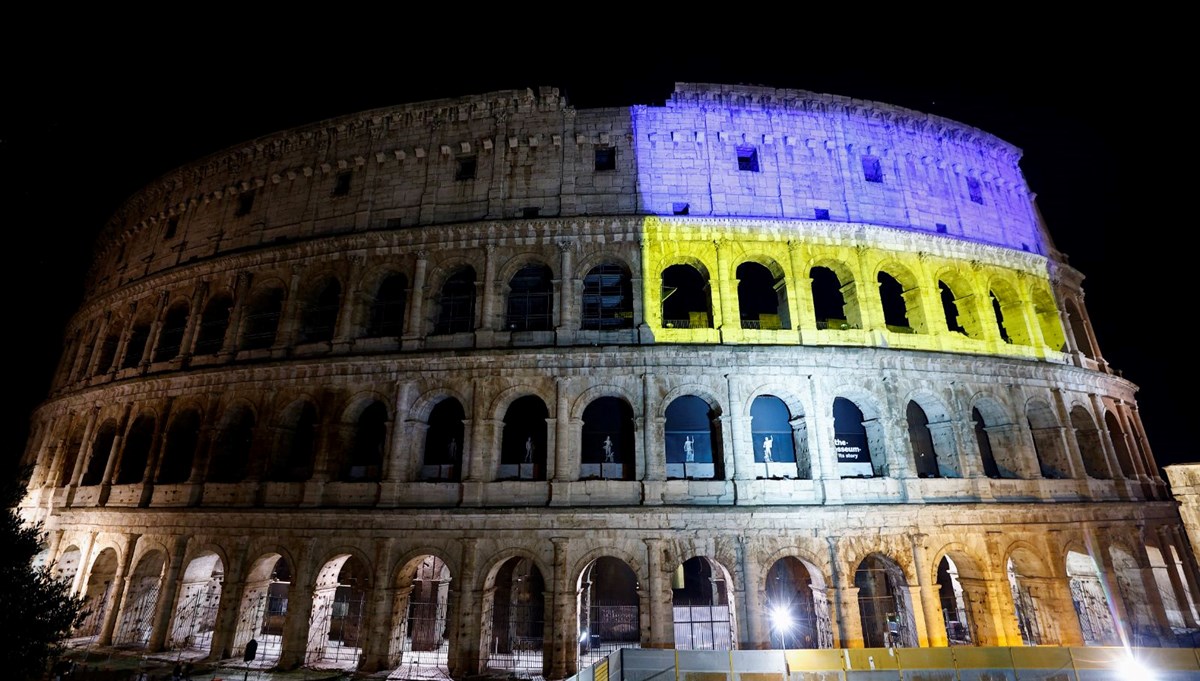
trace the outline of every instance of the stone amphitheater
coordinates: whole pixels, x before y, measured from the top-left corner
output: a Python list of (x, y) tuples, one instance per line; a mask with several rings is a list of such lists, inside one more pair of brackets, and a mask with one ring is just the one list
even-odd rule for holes
[(1148, 443), (1131, 384), (1105, 362), (1090, 325), (1079, 273), (1057, 252), (1019, 167), (1020, 149), (965, 124), (881, 103), (766, 87), (679, 84), (664, 105), (575, 110), (552, 88), (507, 91), (370, 110), (254, 139), (173, 171), (132, 196), (106, 226), (48, 398), (33, 414), (26, 460), (36, 466), (21, 512), (50, 531), (42, 557), (92, 606), (73, 643), (216, 660), (254, 655), (252, 667), (336, 667), (415, 678), (496, 674), (561, 679), (618, 648), (732, 649), (1064, 645), (1194, 646), (1200, 569)]

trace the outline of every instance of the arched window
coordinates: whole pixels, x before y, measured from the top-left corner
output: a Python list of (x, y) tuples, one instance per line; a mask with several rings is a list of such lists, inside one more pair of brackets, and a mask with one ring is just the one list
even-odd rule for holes
[(504, 417), (499, 479), (524, 480), (546, 480), (547, 441), (546, 420), (549, 414), (544, 402), (538, 397), (530, 395), (519, 398), (510, 404)]
[(1055, 351), (1066, 352), (1067, 346), (1058, 310), (1053, 298), (1046, 290), (1035, 290), (1033, 294), (1034, 311), (1042, 334), (1045, 346)]
[(1131, 479), (1136, 477), (1136, 472), (1124, 429), (1112, 411), (1105, 413), (1105, 424), (1113, 444), (1120, 469), (1123, 476)]
[(1042, 477), (1052, 479), (1070, 478), (1070, 470), (1062, 434), (1058, 421), (1049, 405), (1039, 400), (1034, 400), (1028, 405), (1026, 415), (1033, 439), (1035, 451), (1037, 455)]
[(667, 477), (673, 479), (723, 479), (724, 475), (721, 448), (721, 439), (718, 416), (714, 409), (702, 398), (692, 395), (684, 395), (673, 400), (666, 409), (664, 441), (666, 449)]
[(666, 328), (712, 328), (712, 308), (710, 288), (706, 277), (693, 266), (686, 264), (677, 264), (666, 268), (662, 275), (662, 325)]
[(168, 361), (175, 358), (180, 354), (183, 338), (189, 315), (189, 309), (187, 303), (180, 303), (170, 308), (165, 316), (154, 354), (154, 362)]
[(125, 437), (123, 450), (118, 461), (119, 465), (114, 480), (114, 484), (120, 485), (141, 483), (144, 478), (150, 450), (154, 435), (155, 421), (152, 416), (144, 415), (138, 417), (133, 423)]
[(1095, 359), (1087, 328), (1086, 321), (1079, 308), (1076, 304), (1074, 300), (1068, 299), (1066, 302), (1067, 314), (1070, 327), (1074, 337), (1077, 349), (1086, 357), (1090, 359)]
[(682, 650), (732, 650), (735, 642), (734, 619), (728, 574), (722, 566), (703, 556), (694, 556), (676, 568), (672, 582), (672, 602), (675, 648)]
[(996, 320), (997, 328), (1002, 340), (1007, 343), (1014, 343), (1008, 332), (1003, 308), (1000, 302), (994, 291), (990, 291), (990, 298), (994, 315)]
[(741, 328), (771, 330), (790, 329), (790, 320), (788, 316), (787, 290), (783, 275), (774, 273), (765, 266), (756, 262), (745, 262), (737, 267), (739, 312)]
[(404, 275), (399, 273), (390, 275), (382, 281), (376, 290), (370, 306), (370, 319), (366, 333), (366, 337), (393, 337), (402, 335), (404, 331), (404, 319), (407, 291), (407, 281)]
[[(1091, 556), (1075, 551), (1069, 551), (1065, 562), (1071, 597), (1085, 645), (1120, 645), (1118, 629), (1113, 622), (1104, 584), (1101, 579), (1096, 563)], [(1126, 616), (1133, 618), (1132, 612)]]
[(247, 407), (237, 407), (233, 412), (227, 415), (214, 443), (213, 451), (205, 481), (217, 483), (230, 483), (239, 482), (245, 478), (252, 451), (252, 446), (255, 421), (253, 413)]
[(284, 292), (281, 288), (272, 287), (261, 289), (251, 296), (247, 304), (243, 321), (242, 350), (265, 349), (275, 345), (284, 299)]
[(846, 307), (846, 301), (842, 290), (843, 286), (836, 273), (827, 267), (818, 266), (811, 268), (809, 275), (812, 283), (812, 292), (816, 325), (818, 329), (847, 329), (852, 328), (853, 324), (848, 318)]
[(446, 398), (439, 402), (430, 413), (426, 435), (423, 463), (420, 474), (420, 479), (433, 482), (449, 482), (461, 480), (462, 453), (464, 444), (464, 427), (465, 413), (458, 399)]
[(791, 414), (786, 404), (777, 397), (769, 395), (760, 395), (751, 403), (751, 433), (755, 462), (759, 478), (796, 478), (798, 473)]
[(586, 330), (610, 330), (631, 328), (633, 324), (632, 284), (628, 271), (620, 265), (610, 263), (593, 267), (583, 279), (582, 316), (582, 328)]
[(910, 602), (910, 591), (903, 571), (894, 560), (879, 554), (871, 554), (860, 563), (854, 575), (854, 584), (858, 589), (858, 601), (864, 646), (870, 648), (915, 647), (918, 643)]
[(959, 577), (958, 567), (948, 556), (944, 556), (938, 566), (936, 581), (941, 608), (946, 627), (947, 636), (949, 645), (972, 645), (974, 638), (965, 592)]
[(508, 331), (544, 331), (553, 328), (552, 314), (553, 306), (552, 273), (547, 266), (539, 264), (530, 264), (520, 269), (509, 282), (509, 293), (505, 327)]
[(944, 282), (939, 279), (938, 284), (946, 325), (949, 331), (958, 333), (965, 336), (968, 335), (967, 329), (960, 323), (960, 312), (956, 301), (957, 299), (952, 289)]
[(266, 474), (268, 480), (282, 482), (302, 482), (311, 478), (315, 461), (318, 433), (318, 415), (315, 406), (306, 400), (301, 400), (290, 405), (279, 422), (277, 445), (272, 453), (270, 466)]
[(906, 409), (906, 417), (910, 442), (917, 476), (923, 478), (930, 478), (941, 477), (938, 467), (938, 463), (932, 435), (928, 426), (928, 419), (923, 409), (914, 401), (910, 401)]
[(377, 481), (381, 479), (387, 431), (388, 411), (383, 402), (375, 401), (363, 410), (358, 418), (349, 450), (346, 454), (341, 475), (342, 480), (356, 482)]
[(220, 294), (210, 299), (204, 308), (197, 333), (194, 351), (196, 355), (212, 355), (218, 353), (224, 345), (226, 333), (228, 328), (232, 306), (232, 300), (228, 295)]
[(443, 285), (439, 298), (439, 311), (434, 333), (439, 335), (474, 331), (474, 316), (476, 287), (474, 268), (464, 266), (448, 278)]
[(104, 423), (98, 430), (92, 441), (91, 453), (86, 465), (86, 469), (80, 481), (80, 486), (92, 486), (101, 484), (117, 433), (116, 423), (110, 420)]
[(481, 610), (491, 633), (485, 664), (485, 672), (490, 676), (527, 677), (542, 676), (545, 645), (546, 583), (538, 567), (529, 558), (511, 557), (498, 567), (487, 581)]
[(972, 416), (976, 440), (981, 456), (981, 462), (985, 475), (990, 478), (1001, 478), (1002, 476), (991, 445), (991, 440), (983, 417), (978, 408), (972, 408)]
[(157, 480), (158, 484), (177, 484), (187, 482), (192, 470), (201, 422), (199, 410), (189, 409), (174, 416), (168, 429)]
[(585, 479), (600, 479), (633, 480), (635, 471), (634, 458), (635, 445), (633, 412), (626, 400), (616, 397), (601, 397), (588, 404), (583, 413), (580, 457), (581, 463), (580, 478)]
[(833, 403), (835, 450), (837, 455), (840, 477), (872, 477), (882, 472), (881, 465), (875, 463), (870, 442), (875, 439), (868, 433), (865, 416), (858, 406), (846, 398), (837, 397)]
[(767, 572), (765, 590), (767, 620), (770, 626), (770, 645), (772, 649), (807, 649), (832, 647), (832, 640), (828, 600), (819, 575), (815, 583), (809, 568), (797, 558), (789, 556), (776, 561)]
[(321, 282), (313, 288), (301, 312), (301, 321), (299, 335), (299, 343), (330, 342), (333, 337), (341, 301), (341, 285), (337, 279), (330, 278)]
[(623, 560), (608, 556), (602, 556), (593, 561), (580, 573), (577, 588), (580, 615), (577, 634), (580, 666), (590, 665), (621, 648), (640, 648), (640, 604), (637, 575)]
[(1086, 474), (1090, 478), (1099, 479), (1112, 479), (1102, 444), (1099, 431), (1087, 410), (1080, 406), (1074, 406), (1069, 413)]
[(897, 333), (916, 333), (908, 314), (908, 306), (905, 299), (903, 287), (897, 279), (887, 272), (879, 271), (877, 278), (884, 317), (885, 325), (888, 330)]
[(137, 367), (142, 360), (150, 335), (150, 320), (139, 320), (134, 323), (126, 343), (125, 354), (121, 366), (122, 370)]
[(110, 325), (106, 335), (99, 349), (99, 353), (95, 367), (95, 375), (99, 375), (110, 371), (113, 367), (116, 357), (116, 353), (122, 332), (122, 325), (120, 321), (114, 320)]
[(83, 430), (82, 426), (77, 426), (66, 443), (64, 450), (62, 465), (59, 472), (58, 483), (58, 487), (67, 487), (71, 482), (83, 443)]

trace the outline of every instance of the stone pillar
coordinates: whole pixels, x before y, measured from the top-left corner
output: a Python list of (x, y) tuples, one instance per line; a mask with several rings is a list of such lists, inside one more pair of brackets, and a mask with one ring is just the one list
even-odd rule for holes
[(387, 668), (390, 631), (389, 623), (395, 590), (390, 585), (391, 549), (395, 540), (391, 538), (375, 540), (375, 569), (373, 574), (366, 612), (363, 619), (366, 625), (364, 635), (360, 637), (363, 641), (358, 668), (362, 672), (374, 672)]
[(279, 320), (276, 327), (275, 341), (271, 347), (272, 352), (279, 351), (291, 347), (295, 342), (296, 333), (300, 323), (300, 309), (299, 293), (302, 270), (301, 265), (293, 265), (285, 300), (283, 302)]
[(284, 670), (295, 669), (305, 662), (315, 586), (315, 576), (308, 562), (311, 558), (311, 545), (304, 548), (309, 550), (298, 552), (305, 557), (297, 561), (288, 593), (288, 606), (283, 629), (280, 655), (277, 667)]
[[(111, 322), (112, 312), (108, 311), (101, 318), (100, 325), (95, 337), (95, 341), (89, 355), (86, 359), (86, 364), (83, 371), (83, 375), (78, 377), (80, 380), (91, 376), (97, 373), (97, 364), (102, 353), (102, 348), (106, 340), (109, 326)], [(103, 370), (107, 370), (106, 366)]]
[(1070, 469), (1067, 473), (1071, 478), (1087, 478), (1086, 469), (1083, 463), (1082, 456), (1071, 420), (1070, 415), (1062, 389), (1056, 387), (1050, 389), (1053, 398), (1052, 403), (1060, 425), (1060, 429), (1065, 447), (1067, 462)]
[(863, 648), (865, 644), (858, 602), (859, 587), (852, 585), (846, 586), (840, 586), (834, 589), (841, 637), (838, 647), (849, 648)]
[(179, 356), (185, 365), (194, 352), (194, 346), (197, 334), (203, 315), (203, 304), (209, 289), (209, 283), (207, 278), (196, 285), (189, 303), (189, 312), (181, 339)]
[[(103, 505), (107, 500), (117, 465), (122, 453), (124, 440), (128, 429), (131, 425), (130, 412), (131, 406), (127, 404), (123, 406), (114, 439), (109, 452), (104, 472), (101, 479), (98, 505)], [(93, 456), (97, 453), (93, 452)]]
[(343, 351), (352, 340), (352, 336), (358, 326), (355, 319), (355, 311), (359, 307), (357, 303), (360, 294), (361, 272), (365, 259), (361, 256), (352, 256), (349, 260), (349, 270), (346, 280), (346, 285), (340, 303), (338, 315), (335, 321), (335, 327), (332, 339), (334, 347), (340, 347)]
[(104, 370), (114, 372), (120, 369), (124, 364), (124, 358), (128, 342), (136, 322), (135, 314), (137, 309), (135, 303), (129, 303), (127, 306), (127, 322), (121, 330), (113, 357), (113, 361), (111, 365)]
[(710, 274), (710, 291), (712, 290), (711, 283), (711, 277), (715, 277), (717, 281), (717, 299), (712, 307), (714, 315), (713, 328), (720, 332), (722, 340), (736, 339), (741, 337), (740, 317), (737, 305), (737, 295), (736, 286), (730, 286), (734, 280), (734, 274), (729, 270), (727, 253), (728, 249), (722, 240), (714, 240), (713, 245), (716, 264), (716, 271)]
[(553, 586), (551, 616), (547, 621), (549, 631), (544, 637), (544, 641), (550, 641), (549, 654), (543, 663), (549, 679), (563, 679), (576, 673), (578, 665), (578, 646), (575, 639), (577, 617), (574, 598), (575, 593), (568, 573), (569, 539), (564, 537), (551, 537), (554, 548), (554, 558), (552, 582)]
[(556, 398), (554, 425), (554, 446), (551, 452), (547, 452), (547, 464), (554, 467), (552, 476), (548, 473), (547, 478), (559, 482), (565, 482), (579, 478), (579, 461), (573, 461), (571, 455), (571, 445), (569, 432), (570, 420), (568, 397), (570, 378), (560, 376), (555, 378)]
[(642, 646), (648, 648), (672, 648), (674, 644), (673, 613), (673, 603), (669, 579), (663, 579), (671, 567), (664, 564), (665, 541), (657, 538), (643, 539), (647, 547), (648, 597), (648, 640), (646, 635), (647, 631), (643, 628)]
[(416, 381), (397, 381), (394, 394), (395, 395), (388, 448), (389, 454), (385, 459), (382, 480), (386, 482), (406, 482), (415, 479), (415, 471), (419, 469), (423, 452), (415, 450), (416, 441), (411, 436), (412, 422), (407, 417), (412, 401), (410, 396), (416, 387)]
[(140, 357), (139, 366), (144, 368), (150, 364), (159, 341), (159, 337), (166, 312), (166, 305), (170, 292), (162, 291), (159, 296), (153, 315), (146, 343), (143, 349), (141, 359)]
[(925, 620), (925, 626), (922, 637), (921, 646), (945, 647), (949, 645), (939, 594), (939, 584), (935, 581), (931, 581), (930, 575), (937, 567), (929, 565), (924, 544), (927, 535), (913, 534), (911, 538), (917, 582), (914, 604), (919, 600)]
[[(1133, 643), (1133, 622), (1122, 592), (1119, 587), (1118, 579), (1108, 547), (1102, 543), (1096, 527), (1084, 527), (1084, 540), (1091, 558), (1098, 570), (1098, 575), (1107, 599), (1113, 623), (1118, 627), (1118, 632), (1123, 643), (1127, 645)], [(1070, 595), (1068, 583), (1068, 599)]]
[(175, 539), (167, 570), (161, 586), (147, 646), (148, 652), (158, 652), (163, 650), (169, 624), (173, 619), (179, 587), (179, 578), (186, 552), (188, 540), (186, 536), (180, 536)]
[(72, 471), (62, 471), (67, 477), (67, 483), (63, 486), (77, 487), (88, 459), (94, 454), (92, 442), (100, 408), (94, 404), (87, 412), (83, 436)]
[[(1186, 571), (1183, 564), (1186, 560), (1183, 556), (1186, 552), (1184, 548), (1177, 545), (1171, 528), (1165, 525), (1160, 525), (1156, 529), (1159, 539), (1160, 552), (1166, 565), (1169, 579), (1186, 626), (1192, 628), (1200, 627), (1195, 613), (1192, 606), (1194, 602), (1192, 594), (1180, 573), (1181, 567)], [(1181, 563), (1177, 563), (1170, 550), (1174, 547), (1180, 558)]]
[(733, 470), (727, 473), (727, 478), (737, 480), (752, 480), (756, 478), (753, 436), (748, 417), (743, 416), (743, 394), (736, 374), (726, 374), (728, 405), (729, 437), (732, 447), (732, 455), (725, 458), (733, 460)]
[(480, 623), (482, 602), (482, 590), (476, 587), (477, 539), (470, 537), (460, 538), (461, 556), (461, 573), (451, 583), (451, 594), (458, 605), (454, 614), (457, 625), (457, 636), (451, 638), (448, 662), (450, 675), (457, 680), (480, 672), (482, 659)]
[(421, 337), (423, 325), (423, 307), (426, 295), (426, 280), (428, 261), (428, 251), (420, 250), (416, 253), (412, 286), (409, 295), (407, 314), (405, 320), (405, 329), (403, 337), (404, 341), (415, 341)]
[(812, 295), (811, 280), (805, 268), (807, 259), (807, 254), (804, 246), (801, 242), (789, 241), (788, 246), (790, 280), (793, 286), (789, 292), (789, 303), (793, 328), (797, 330), (800, 341), (804, 342), (816, 332), (815, 311)]
[(757, 650), (770, 648), (769, 634), (765, 626), (764, 615), (766, 614), (765, 593), (761, 568), (752, 549), (747, 544), (746, 537), (739, 537), (737, 547), (740, 555), (742, 576), (741, 582), (742, 594), (739, 600), (742, 606), (739, 613), (739, 620), (745, 624), (742, 628), (742, 639), (739, 643), (738, 649)]
[(245, 311), (251, 278), (249, 271), (239, 271), (234, 286), (233, 298), (224, 340), (218, 356), (221, 360), (227, 359), (237, 351), (237, 345), (241, 335), (240, 330)]
[(645, 425), (642, 430), (643, 443), (642, 452), (645, 463), (645, 480), (657, 482), (666, 480), (666, 470), (664, 436), (665, 419), (658, 415), (659, 407), (658, 400), (653, 397), (657, 395), (657, 389), (653, 375), (648, 373), (642, 375), (643, 416)]
[(1111, 436), (1104, 418), (1104, 407), (1101, 398), (1096, 393), (1090, 393), (1088, 397), (1092, 408), (1092, 412), (1095, 418), (1100, 441), (1111, 478), (1118, 479), (1125, 477), (1122, 471)]
[(245, 538), (238, 540), (237, 544), (228, 554), (229, 564), (224, 566), (226, 570), (222, 583), (217, 615), (211, 642), (210, 652), (207, 659), (211, 661), (232, 656), (232, 646), (236, 632), (240, 608), (245, 587), (244, 576), (245, 546), (247, 542)]
[(112, 588), (108, 594), (103, 623), (95, 644), (102, 646), (107, 646), (112, 644), (114, 632), (120, 613), (124, 606), (124, 601), (129, 581), (128, 576), (132, 559), (141, 534), (130, 534), (126, 542), (126, 549), (114, 575)]
[(91, 567), (95, 557), (90, 554), (95, 544), (96, 532), (92, 532), (87, 536), (87, 540), (80, 551), (80, 566), (71, 582), (70, 591), (71, 595), (75, 596), (79, 596), (85, 581), (90, 579)]
[(560, 254), (559, 316), (558, 326), (559, 332), (574, 332), (579, 326), (575, 313), (580, 302), (574, 291), (575, 277), (573, 267), (573, 252), (575, 244), (573, 240), (565, 240), (558, 243)]
[(497, 284), (495, 280), (495, 246), (489, 243), (484, 245), (485, 257), (485, 269), (481, 287), (482, 299), (480, 320), (477, 328), (481, 330), (494, 330), (498, 326), (495, 318), (496, 292)]

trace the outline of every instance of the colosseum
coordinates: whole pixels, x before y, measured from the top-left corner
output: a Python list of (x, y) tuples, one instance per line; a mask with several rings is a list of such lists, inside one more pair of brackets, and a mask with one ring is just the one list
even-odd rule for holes
[(131, 197), (104, 228), (49, 396), (33, 415), (26, 460), (36, 466), (21, 512), (49, 530), (44, 558), (91, 606), (74, 644), (240, 662), (251, 650), (257, 668), (331, 667), (417, 678), (499, 674), (562, 680), (619, 648), (707, 650), (985, 646), (1196, 646), (1200, 568), (1146, 439), (1132, 385), (1105, 362), (1091, 329), (1079, 272), (1056, 250), (1019, 166), (1022, 151), (980, 129), (888, 104), (768, 87), (679, 84), (665, 104), (576, 110), (553, 88), (507, 91), (369, 110), (258, 138), (170, 172)]

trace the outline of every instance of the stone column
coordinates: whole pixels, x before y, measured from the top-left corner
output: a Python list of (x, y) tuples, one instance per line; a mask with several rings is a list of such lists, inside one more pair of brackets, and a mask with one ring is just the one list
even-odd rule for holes
[(352, 256), (349, 260), (349, 271), (346, 278), (346, 285), (341, 299), (332, 339), (333, 347), (339, 347), (343, 351), (352, 340), (352, 336), (358, 326), (355, 319), (355, 313), (358, 308), (358, 301), (361, 283), (361, 272), (365, 259), (361, 256)]
[(272, 352), (280, 351), (290, 347), (295, 343), (296, 333), (300, 323), (300, 302), (298, 298), (302, 269), (300, 265), (292, 265), (288, 288), (276, 328), (275, 341), (271, 347)]
[(793, 288), (789, 291), (789, 304), (791, 308), (793, 328), (797, 330), (801, 342), (804, 342), (816, 333), (815, 310), (812, 294), (811, 279), (804, 267), (807, 260), (806, 250), (802, 243), (789, 240), (788, 244), (790, 280)]
[(83, 375), (76, 378), (83, 379), (89, 377), (95, 374), (97, 369), (96, 365), (102, 352), (102, 348), (106, 340), (109, 326), (111, 322), (112, 312), (108, 310), (101, 318), (100, 325), (95, 337), (95, 341), (86, 360), (86, 364), (83, 371)]
[(1062, 389), (1057, 387), (1049, 389), (1053, 398), (1052, 402), (1060, 425), (1060, 432), (1064, 442), (1067, 461), (1069, 468), (1067, 474), (1072, 478), (1086, 478), (1087, 476), (1080, 449), (1071, 420), (1070, 415)]
[(76, 458), (74, 468), (70, 471), (63, 472), (67, 477), (67, 485), (73, 488), (78, 486), (83, 471), (90, 456), (94, 455), (92, 444), (95, 428), (98, 419), (99, 405), (94, 405), (87, 411), (83, 437)]
[(570, 378), (560, 376), (555, 378), (556, 398), (556, 405), (554, 422), (555, 430), (553, 457), (547, 452), (547, 463), (554, 466), (553, 476), (546, 476), (556, 482), (566, 482), (579, 477), (579, 462), (571, 460), (571, 445), (569, 432), (570, 420), (568, 397)]
[(367, 608), (363, 620), (366, 624), (358, 669), (364, 672), (372, 672), (384, 669), (388, 666), (388, 652), (390, 633), (389, 621), (395, 592), (390, 583), (391, 551), (395, 538), (377, 539), (375, 545), (375, 569), (373, 574)]
[(729, 437), (732, 447), (731, 456), (725, 458), (733, 460), (733, 470), (727, 473), (727, 478), (737, 480), (752, 480), (756, 478), (753, 437), (748, 417), (743, 416), (743, 395), (737, 376), (733, 374), (725, 374), (727, 389), (730, 432)]
[(579, 326), (575, 313), (580, 302), (575, 293), (574, 289), (575, 277), (573, 267), (573, 252), (575, 245), (574, 240), (565, 240), (558, 243), (560, 254), (559, 319), (558, 328), (560, 332), (574, 332)]
[[(1177, 563), (1171, 549), (1176, 546), (1174, 537), (1170, 527), (1162, 525), (1155, 528), (1159, 541), (1160, 552), (1167, 567), (1167, 573), (1186, 627), (1194, 628), (1200, 627), (1192, 607), (1193, 601), (1192, 595), (1180, 574), (1181, 565)], [(1180, 548), (1176, 548), (1182, 562), (1184, 550)]]
[(125, 553), (118, 565), (113, 580), (112, 588), (108, 594), (103, 623), (95, 644), (102, 646), (112, 645), (114, 631), (121, 611), (124, 607), (124, 601), (129, 581), (128, 577), (130, 566), (141, 534), (132, 534), (127, 537)]
[(132, 303), (127, 303), (127, 321), (121, 331), (114, 354), (112, 365), (104, 370), (114, 372), (120, 369), (124, 363), (124, 357), (129, 339), (136, 322), (136, 304)]
[(416, 341), (422, 336), (423, 322), (423, 307), (426, 295), (426, 280), (428, 261), (428, 251), (419, 249), (416, 253), (412, 286), (409, 293), (408, 308), (405, 322), (404, 341)]
[(217, 616), (212, 637), (208, 661), (223, 659), (232, 656), (232, 646), (237, 627), (239, 612), (245, 587), (244, 576), (245, 547), (247, 540), (243, 538), (228, 553), (229, 564), (224, 566), (226, 570), (222, 583)]
[(147, 647), (148, 652), (158, 652), (163, 650), (169, 623), (172, 621), (178, 595), (180, 573), (186, 553), (188, 540), (186, 536), (178, 536), (175, 540), (167, 570), (162, 581)]
[(450, 675), (456, 679), (479, 673), (484, 652), (481, 648), (480, 611), (482, 604), (482, 590), (476, 587), (477, 540), (472, 537), (460, 538), (461, 556), (461, 574), (455, 577), (451, 583), (451, 594), (454, 601), (458, 604), (454, 619), (457, 623), (457, 637), (451, 637), (448, 661)]
[(944, 647), (949, 645), (939, 594), (939, 586), (937, 582), (930, 582), (931, 566), (928, 561), (924, 542), (927, 536), (923, 534), (912, 534), (911, 539), (917, 582), (915, 604), (919, 600), (925, 620), (925, 628), (922, 637), (928, 640), (920, 642), (922, 646)]
[(737, 295), (736, 286), (731, 286), (734, 277), (728, 266), (727, 248), (721, 239), (713, 242), (716, 265), (716, 272), (711, 273), (710, 277), (715, 277), (717, 281), (717, 293), (718, 299), (712, 307), (714, 313), (713, 328), (720, 330), (722, 340), (729, 340), (741, 338), (740, 314), (737, 305)]
[(764, 626), (764, 615), (766, 614), (765, 591), (761, 569), (752, 550), (745, 537), (739, 537), (737, 547), (740, 555), (742, 572), (741, 588), (742, 592), (739, 619), (744, 623), (742, 639), (739, 643), (739, 649), (758, 650), (770, 648), (769, 634)]
[(315, 576), (308, 562), (311, 558), (311, 543), (301, 555), (310, 554), (297, 562), (288, 593), (288, 606), (283, 629), (280, 655), (277, 667), (284, 670), (294, 669), (302, 665), (306, 660), (308, 639), (315, 584)]
[(552, 619), (547, 621), (549, 630), (543, 639), (551, 642), (548, 658), (544, 665), (550, 679), (563, 679), (576, 673), (578, 666), (578, 646), (575, 639), (577, 616), (575, 610), (574, 591), (568, 571), (569, 546), (570, 540), (564, 537), (551, 537), (554, 548), (552, 607)]
[[(1088, 553), (1098, 569), (1098, 575), (1107, 599), (1113, 623), (1118, 629), (1122, 642), (1128, 644), (1133, 641), (1133, 623), (1118, 582), (1116, 571), (1112, 562), (1111, 554), (1106, 544), (1102, 542), (1096, 527), (1084, 527), (1084, 538)], [(1067, 587), (1067, 595), (1070, 600), (1069, 581)], [(1080, 637), (1082, 640), (1082, 628), (1080, 627)], [(1064, 582), (1068, 579), (1064, 574)], [(1107, 534), (1108, 528), (1103, 528)]]
[(1150, 562), (1144, 542), (1138, 542), (1134, 557), (1138, 564), (1138, 576), (1147, 595), (1147, 604), (1150, 609), (1153, 620), (1152, 624), (1156, 627), (1159, 641), (1159, 645), (1174, 645), (1175, 637), (1157, 581), (1154, 574), (1154, 568)]
[(658, 400), (651, 397), (657, 394), (657, 389), (653, 375), (648, 373), (642, 375), (643, 417), (644, 418), (642, 455), (645, 462), (645, 480), (657, 482), (666, 480), (666, 470), (664, 436), (665, 419), (658, 415), (659, 407)]
[(222, 347), (218, 354), (219, 359), (223, 360), (227, 359), (237, 351), (237, 345), (241, 335), (240, 330), (245, 312), (249, 287), (251, 280), (251, 274), (247, 271), (239, 271), (234, 286), (233, 298), (224, 340)]
[(209, 283), (207, 279), (201, 281), (196, 285), (189, 303), (189, 312), (181, 339), (179, 356), (184, 364), (189, 360), (193, 353), (197, 332), (203, 317), (203, 304), (209, 289)]
[(485, 270), (481, 286), (482, 299), (480, 320), (477, 328), (481, 330), (494, 330), (497, 326), (495, 315), (496, 296), (495, 267), (495, 246), (489, 243), (484, 245), (485, 257)]
[(833, 535), (827, 537), (831, 570), (831, 580), (829, 590), (830, 609), (836, 612), (835, 625), (836, 633), (834, 647), (849, 648), (853, 647), (860, 648), (864, 646), (861, 619), (858, 604), (858, 587), (854, 585), (852, 571), (846, 576), (839, 549), (840, 537)]
[[(125, 404), (118, 422), (116, 433), (107, 458), (106, 465), (101, 481), (98, 505), (103, 505), (107, 500), (117, 465), (122, 453), (124, 440), (128, 429), (131, 425), (130, 413), (131, 405)], [(97, 453), (93, 452), (93, 456)]]
[(647, 549), (648, 593), (647, 601), (648, 605), (649, 636), (647, 640), (644, 628), (642, 646), (649, 648), (672, 648), (674, 644), (673, 613), (673, 604), (669, 581), (663, 578), (670, 567), (663, 564), (665, 541), (657, 538), (643, 539)]
[(153, 354), (157, 346), (166, 311), (166, 304), (169, 294), (167, 291), (162, 291), (159, 296), (153, 315), (147, 338), (138, 366), (143, 368), (149, 365), (153, 358)]

